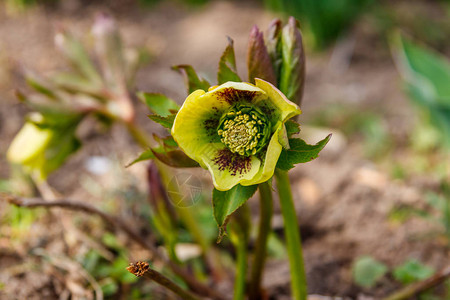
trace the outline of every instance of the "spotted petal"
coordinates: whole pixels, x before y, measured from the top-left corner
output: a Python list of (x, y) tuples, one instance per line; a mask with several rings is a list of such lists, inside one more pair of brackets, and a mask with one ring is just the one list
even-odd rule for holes
[(260, 169), (258, 173), (250, 180), (244, 180), (239, 184), (246, 186), (257, 184), (265, 182), (270, 179), (273, 175), (275, 170), (276, 165), (282, 150), (282, 146), (280, 142), (280, 135), (283, 134), (283, 129), (284, 125), (280, 122), (278, 122), (276, 131), (272, 136), (269, 143), (267, 150)]
[(250, 182), (258, 173), (260, 171), (261, 161), (255, 156), (246, 157), (232, 152), (221, 143), (216, 143), (214, 144), (210, 144), (207, 150), (202, 154), (202, 162), (212, 174), (214, 186), (217, 190), (226, 191), (238, 184), (244, 182)]
[[(217, 190), (224, 191), (228, 190), (239, 184), (246, 186), (258, 184), (267, 181), (273, 176), (275, 168), (283, 147), (288, 147), (284, 122), (290, 118), (301, 113), (299, 107), (290, 101), (277, 89), (272, 84), (256, 78), (256, 86), (248, 83), (236, 82), (228, 82), (217, 87), (212, 87), (208, 91), (198, 90), (190, 94), (176, 116), (172, 130), (172, 135), (179, 145), (188, 156), (200, 163), (202, 167), (209, 170), (212, 174), (214, 185)], [(232, 107), (243, 104), (258, 107), (270, 120), (271, 128), (267, 148), (261, 153), (248, 156), (233, 152), (222, 142), (217, 130), (221, 117)]]
[(219, 120), (223, 113), (235, 103), (239, 101), (246, 101), (251, 102), (253, 99), (266, 97), (264, 92), (253, 85), (246, 83), (227, 82), (207, 92), (200, 90), (195, 91), (188, 96), (176, 117), (172, 129), (172, 135), (178, 144), (189, 157), (199, 162), (204, 168), (208, 168), (202, 161), (203, 152), (208, 144), (220, 142), (220, 138), (217, 134), (217, 128)]

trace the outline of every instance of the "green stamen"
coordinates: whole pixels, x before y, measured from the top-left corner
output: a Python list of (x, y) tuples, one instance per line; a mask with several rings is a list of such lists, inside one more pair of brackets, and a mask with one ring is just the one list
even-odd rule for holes
[(244, 156), (256, 155), (266, 144), (270, 131), (270, 124), (265, 116), (257, 108), (244, 105), (236, 105), (223, 115), (220, 121), (217, 132), (220, 137), (222, 142), (229, 148), (231, 152)]

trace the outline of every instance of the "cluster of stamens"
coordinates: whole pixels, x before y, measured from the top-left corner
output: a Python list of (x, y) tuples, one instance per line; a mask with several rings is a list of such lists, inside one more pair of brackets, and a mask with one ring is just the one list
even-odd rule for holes
[(255, 155), (260, 149), (260, 141), (265, 135), (263, 131), (267, 130), (260, 130), (265, 127), (267, 122), (257, 113), (246, 108), (247, 112), (243, 112), (240, 110), (235, 111), (231, 110), (224, 115), (224, 119), (221, 123), (217, 132), (220, 137), (222, 142), (234, 153), (245, 156)]

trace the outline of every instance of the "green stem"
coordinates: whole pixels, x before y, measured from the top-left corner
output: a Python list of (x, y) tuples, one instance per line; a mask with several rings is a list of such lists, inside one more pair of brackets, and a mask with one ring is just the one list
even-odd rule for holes
[(271, 188), (267, 181), (259, 185), (260, 199), (260, 216), (258, 232), (258, 236), (256, 241), (254, 259), (251, 272), (251, 276), (249, 288), (249, 299), (252, 300), (261, 299), (261, 282), (266, 256), (267, 241), (271, 228), (271, 220), (273, 213), (273, 201)]
[(298, 222), (292, 196), (288, 173), (277, 169), (275, 174), (277, 181), (277, 186), (280, 200), (281, 210), (284, 222), (284, 227), (290, 266), (292, 296), (295, 300), (307, 300), (307, 286), (303, 260), (301, 240)]
[(236, 243), (237, 250), (236, 275), (234, 289), (234, 293), (233, 300), (243, 300), (245, 296), (246, 275), (247, 265), (247, 260), (246, 262), (247, 254), (247, 247), (246, 240), (238, 237)]
[(151, 142), (151, 138), (138, 126), (134, 123), (124, 123), (130, 134), (134, 139), (143, 149), (147, 149), (150, 146)]
[(233, 300), (244, 300), (245, 298), (246, 287), (247, 265), (247, 256), (248, 254), (247, 247), (249, 235), (250, 221), (250, 213), (247, 205), (245, 204), (235, 212), (232, 221), (230, 225), (231, 232), (230, 237), (232, 242), (236, 248), (236, 252), (237, 256), (236, 261), (236, 274), (234, 286), (234, 291)]
[[(192, 208), (186, 207), (187, 208), (176, 206), (175, 204), (175, 209), (178, 215), (183, 223), (186, 227), (193, 238), (200, 246), (205, 256), (209, 248), (209, 244), (205, 237), (203, 230), (199, 226), (198, 222), (195, 218), (195, 214), (192, 212)], [(170, 171), (168, 167), (159, 161), (155, 160), (155, 163), (159, 169), (163, 184), (168, 187), (173, 175)], [(172, 201), (175, 203), (182, 203), (182, 198), (181, 194), (176, 191), (171, 192)], [(171, 188), (175, 189), (177, 188), (174, 184)]]
[[(196, 241), (201, 247), (204, 254), (208, 251), (209, 245), (207, 241), (203, 232), (198, 225), (198, 224), (194, 217), (188, 208), (184, 208), (176, 207), (177, 213)], [(128, 130), (131, 135), (135, 140), (142, 148), (147, 149), (150, 145), (152, 139), (148, 136), (145, 133), (141, 128), (134, 123), (125, 123)], [(166, 187), (172, 178), (171, 173), (167, 166), (156, 160), (155, 159), (155, 163), (160, 173), (164, 183)], [(172, 195), (179, 195), (176, 193), (172, 193)], [(173, 199), (177, 201), (182, 199)]]

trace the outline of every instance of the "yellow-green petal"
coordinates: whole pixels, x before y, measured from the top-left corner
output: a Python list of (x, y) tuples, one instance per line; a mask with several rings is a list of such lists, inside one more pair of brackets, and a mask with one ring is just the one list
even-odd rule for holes
[[(240, 156), (237, 154), (232, 153), (221, 143), (209, 144), (209, 148), (206, 149), (202, 156), (202, 164), (205, 165), (212, 175), (213, 179), (213, 183), (216, 189), (222, 191), (227, 191), (239, 183), (251, 181), (258, 173), (261, 167), (261, 161), (256, 156), (246, 157)], [(225, 164), (220, 163), (221, 155), (241, 159), (245, 167), (240, 168), (239, 166), (233, 165), (230, 166)]]
[(292, 102), (280, 91), (276, 87), (270, 83), (266, 81), (256, 78), (255, 80), (256, 86), (262, 90), (266, 93), (268, 97), (270, 102), (276, 107), (280, 115), (280, 121), (284, 122), (289, 119), (297, 115), (301, 114), (301, 110), (296, 104)]
[(201, 160), (204, 144), (217, 141), (218, 137), (216, 132), (211, 132), (217, 128), (211, 128), (211, 131), (206, 128), (205, 122), (219, 120), (222, 115), (232, 104), (234, 93), (228, 93), (230, 89), (247, 92), (251, 94), (253, 99), (262, 98), (266, 97), (265, 92), (251, 84), (239, 82), (228, 82), (206, 92), (202, 90), (195, 91), (188, 96), (176, 117), (172, 129), (172, 135), (180, 147), (188, 156), (202, 164)]
[(203, 149), (209, 142), (207, 129), (205, 129), (204, 122), (206, 120), (213, 110), (213, 106), (220, 103), (211, 102), (211, 97), (202, 97), (205, 95), (205, 91), (201, 90), (196, 90), (188, 96), (176, 117), (172, 129), (172, 135), (178, 144), (189, 157), (200, 162), (199, 158)]
[(49, 129), (44, 129), (40, 128), (32, 123), (28, 122), (24, 124), (24, 125), (12, 142), (8, 150), (7, 154), (7, 158), (10, 162), (25, 165), (29, 164), (33, 164), (33, 160), (37, 158), (45, 151), (46, 147), (51, 140), (53, 136), (53, 131)]
[(281, 122), (277, 123), (277, 128), (270, 140), (264, 160), (262, 165), (258, 173), (250, 180), (244, 180), (239, 184), (246, 186), (257, 184), (265, 182), (273, 176), (276, 166), (278, 160), (282, 150), (282, 146), (279, 142), (283, 127)]
[[(195, 91), (188, 97), (176, 116), (172, 130), (172, 135), (182, 150), (190, 157), (200, 163), (202, 167), (208, 169), (212, 175), (215, 188), (221, 191), (226, 191), (239, 184), (246, 186), (258, 184), (269, 180), (273, 175), (283, 147), (289, 147), (286, 129), (284, 123), (290, 118), (301, 113), (300, 107), (290, 101), (273, 85), (260, 79), (256, 79), (256, 86), (248, 83), (238, 82), (228, 82), (216, 87), (212, 87), (206, 92), (202, 90)], [(221, 135), (217, 132), (222, 116), (236, 105), (253, 106), (260, 109), (270, 121), (271, 125), (270, 131), (271, 135), (262, 158), (259, 154), (249, 156), (240, 154), (230, 149), (221, 140)]]

